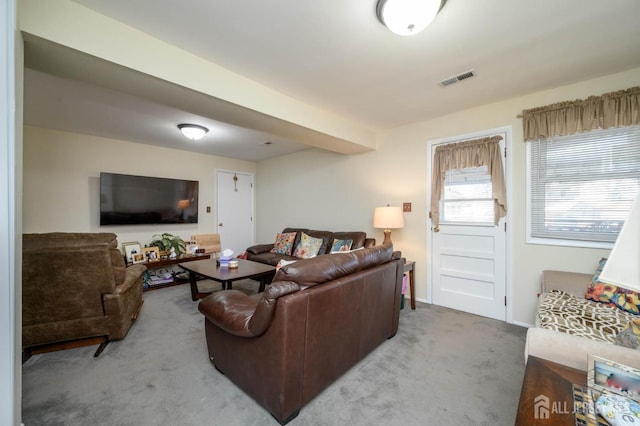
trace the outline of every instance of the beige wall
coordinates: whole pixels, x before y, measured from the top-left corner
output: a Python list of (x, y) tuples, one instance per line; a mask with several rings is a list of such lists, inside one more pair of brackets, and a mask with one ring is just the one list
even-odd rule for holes
[[(236, 160), (110, 139), (24, 126), (24, 150), (23, 231), (27, 233), (40, 232), (115, 232), (118, 236), (119, 242), (138, 241), (143, 244), (150, 242), (153, 235), (162, 232), (169, 232), (188, 239), (192, 234), (215, 232), (215, 169), (224, 169), (251, 173), (255, 173), (256, 166), (254, 162)], [(100, 171), (194, 180), (199, 180), (199, 223), (179, 225), (144, 225), (99, 227), (99, 175)], [(206, 206), (211, 206), (211, 213), (206, 213)]]
[[(349, 230), (363, 230), (381, 240), (383, 232), (372, 228), (373, 207), (388, 204), (399, 205), (403, 202), (413, 202), (413, 212), (405, 214), (405, 228), (393, 231), (392, 238), (397, 248), (401, 249), (406, 257), (416, 261), (417, 298), (427, 299), (427, 251), (428, 207), (427, 198), (431, 180), (427, 175), (428, 141), (512, 125), (513, 141), (511, 149), (512, 179), (507, 184), (512, 186), (511, 213), (511, 282), (513, 294), (512, 319), (516, 323), (532, 324), (541, 273), (545, 268), (585, 272), (593, 271), (599, 257), (608, 255), (608, 250), (531, 245), (525, 243), (525, 145), (523, 141), (521, 120), (516, 117), (522, 110), (559, 101), (577, 99), (637, 85), (640, 80), (640, 68), (630, 71), (516, 98), (397, 128), (379, 136), (379, 149), (375, 152), (351, 156), (346, 156), (311, 150), (258, 163), (257, 194), (258, 242), (270, 242), (284, 226), (305, 226), (320, 229)], [(470, 81), (448, 90), (462, 90)]]

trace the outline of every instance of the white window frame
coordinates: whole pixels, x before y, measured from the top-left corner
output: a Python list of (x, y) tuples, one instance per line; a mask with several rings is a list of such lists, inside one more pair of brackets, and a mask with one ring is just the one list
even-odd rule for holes
[(532, 174), (532, 144), (527, 142), (526, 145), (526, 243), (531, 244), (574, 247), (609, 249), (613, 248), (614, 242), (589, 241), (553, 238), (532, 237), (532, 231), (533, 211), (532, 204), (532, 191), (533, 185), (531, 176)]

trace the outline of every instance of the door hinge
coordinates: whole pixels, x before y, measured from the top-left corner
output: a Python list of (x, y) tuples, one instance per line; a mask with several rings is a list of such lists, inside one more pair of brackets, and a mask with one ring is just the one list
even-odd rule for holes
[(507, 306), (507, 298), (505, 295), (504, 300), (504, 306)]
[(504, 231), (507, 232), (507, 224), (505, 221), (504, 226)]
[(507, 155), (507, 148), (505, 145), (504, 152), (504, 156), (506, 159)]
[(432, 213), (430, 210), (428, 215), (429, 219), (432, 219)]

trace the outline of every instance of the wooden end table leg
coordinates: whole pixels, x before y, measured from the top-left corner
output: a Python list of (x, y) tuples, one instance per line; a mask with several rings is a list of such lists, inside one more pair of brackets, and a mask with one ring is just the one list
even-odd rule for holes
[(415, 285), (414, 268), (412, 268), (409, 272), (409, 277), (410, 297), (411, 309), (414, 310), (416, 309), (415, 304)]

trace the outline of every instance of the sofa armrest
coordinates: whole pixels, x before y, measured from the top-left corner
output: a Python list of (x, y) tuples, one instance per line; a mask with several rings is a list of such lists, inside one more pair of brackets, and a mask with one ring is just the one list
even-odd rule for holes
[(250, 247), (245, 250), (248, 252), (254, 254), (258, 254), (268, 252), (274, 247), (274, 244), (258, 244), (260, 245), (255, 245)]
[(128, 266), (125, 271), (125, 278), (123, 284), (117, 285), (114, 294), (121, 294), (127, 292), (133, 285), (137, 283), (140, 278), (147, 269), (145, 265), (137, 264), (133, 264), (135, 265)]
[(640, 351), (613, 344), (593, 340), (583, 337), (572, 335), (562, 332), (535, 327), (528, 330), (526, 338), (525, 351), (525, 362), (529, 355), (545, 359), (584, 371), (588, 371), (588, 358), (589, 354), (620, 363), (636, 368), (640, 368)]
[(281, 297), (298, 291), (300, 288), (298, 284), (294, 282), (288, 282), (286, 281), (274, 283), (268, 286), (258, 304), (248, 324), (248, 327), (253, 336), (259, 336), (265, 333), (271, 323), (275, 310), (277, 299)]
[(592, 276), (591, 274), (549, 270), (543, 271), (542, 284), (542, 291), (547, 292), (553, 290), (560, 290), (574, 295), (583, 299), (588, 285), (591, 280)]
[(231, 334), (242, 337), (256, 337), (261, 335), (268, 329), (274, 314), (276, 302), (279, 297), (298, 291), (299, 287), (295, 282), (281, 282), (270, 285), (259, 300), (236, 290), (221, 291), (208, 296), (199, 303), (198, 309), (207, 319), (220, 328)]

